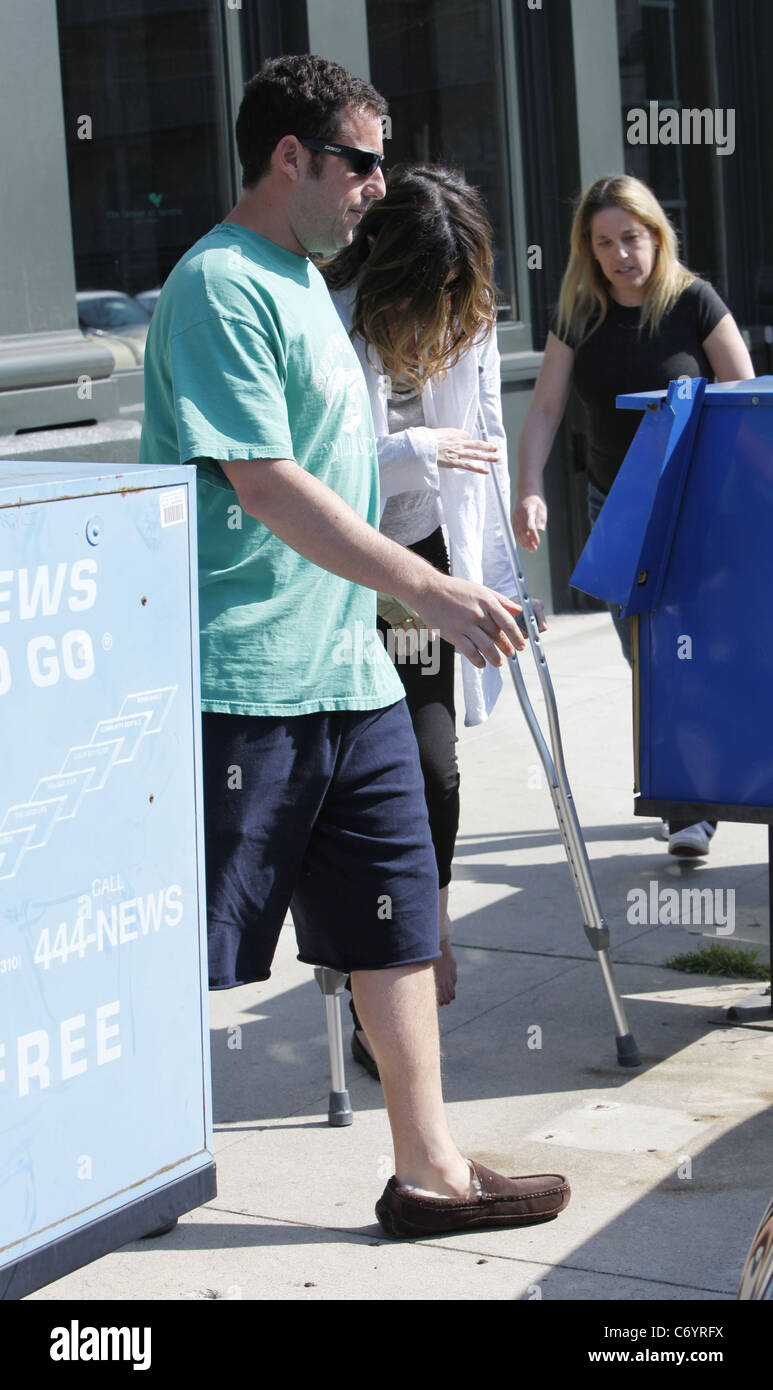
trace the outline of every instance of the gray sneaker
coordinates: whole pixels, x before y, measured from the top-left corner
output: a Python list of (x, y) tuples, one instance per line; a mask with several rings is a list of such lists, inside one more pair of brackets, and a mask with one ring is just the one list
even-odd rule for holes
[(679, 857), (696, 857), (705, 856), (709, 850), (710, 840), (714, 833), (714, 827), (709, 823), (705, 821), (685, 827), (681, 830), (669, 835), (668, 852)]

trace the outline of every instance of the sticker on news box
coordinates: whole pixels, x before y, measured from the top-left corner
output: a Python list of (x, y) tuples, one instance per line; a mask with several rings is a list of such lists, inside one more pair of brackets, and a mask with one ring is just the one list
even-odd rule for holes
[(184, 487), (163, 490), (160, 493), (160, 506), (161, 526), (165, 527), (185, 522), (186, 518), (186, 491)]

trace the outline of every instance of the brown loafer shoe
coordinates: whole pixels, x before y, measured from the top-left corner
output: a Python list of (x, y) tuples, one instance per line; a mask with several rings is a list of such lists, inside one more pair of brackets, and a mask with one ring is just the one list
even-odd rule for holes
[(549, 1174), (509, 1177), (498, 1174), (474, 1161), (472, 1166), (481, 1186), (482, 1192), (468, 1199), (421, 1196), (399, 1185), (395, 1176), (391, 1178), (376, 1206), (376, 1215), (384, 1230), (392, 1237), (416, 1237), (492, 1227), (533, 1224), (554, 1219), (570, 1200), (570, 1188), (563, 1175)]

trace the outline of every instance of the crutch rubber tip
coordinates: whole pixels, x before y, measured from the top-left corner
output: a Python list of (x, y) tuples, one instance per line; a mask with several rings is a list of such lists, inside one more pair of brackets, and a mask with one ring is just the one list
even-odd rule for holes
[(342, 1091), (330, 1091), (329, 1098), (328, 1123), (334, 1127), (343, 1127), (353, 1124), (353, 1115), (348, 1090)]
[(637, 1067), (641, 1065), (641, 1057), (633, 1035), (629, 1032), (616, 1038), (618, 1062), (621, 1066), (630, 1067)]

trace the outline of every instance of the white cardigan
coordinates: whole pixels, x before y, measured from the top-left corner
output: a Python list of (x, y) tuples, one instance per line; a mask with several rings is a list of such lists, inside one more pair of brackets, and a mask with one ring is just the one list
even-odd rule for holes
[[(366, 377), (377, 440), (382, 509), (388, 497), (425, 488), (439, 492), (443, 522), (448, 534), (450, 568), (453, 576), (484, 584), (510, 597), (517, 592), (504, 540), (491, 477), (465, 469), (438, 467), (434, 428), (459, 428), (479, 438), (482, 420), (487, 437), (500, 448), (495, 466), (508, 513), (510, 505), (510, 484), (501, 403), (500, 359), (495, 330), (473, 344), (441, 381), (430, 379), (423, 389), (422, 404), (426, 425), (390, 434), (388, 420), (389, 381), (373, 348), (368, 362), (364, 341), (358, 336), (352, 341)], [(499, 669), (488, 664), (482, 671), (461, 657), (466, 726), (484, 723), (496, 702), (502, 683)], [(351, 326), (354, 294), (350, 289), (331, 297), (348, 333)]]

